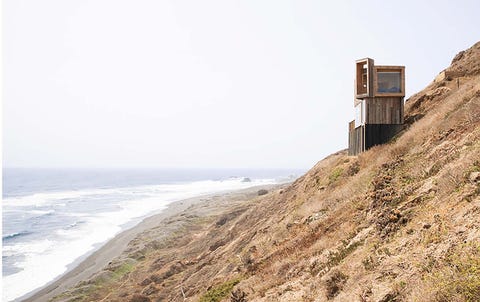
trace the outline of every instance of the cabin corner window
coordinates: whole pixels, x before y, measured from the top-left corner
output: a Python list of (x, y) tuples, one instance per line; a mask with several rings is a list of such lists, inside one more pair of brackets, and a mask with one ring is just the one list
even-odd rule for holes
[(378, 71), (377, 74), (377, 92), (380, 93), (401, 93), (401, 72), (399, 71)]
[(357, 73), (356, 84), (357, 82), (356, 93), (359, 94), (366, 94), (368, 91), (368, 86), (367, 88), (368, 82), (368, 64), (365, 62), (361, 62), (357, 63)]

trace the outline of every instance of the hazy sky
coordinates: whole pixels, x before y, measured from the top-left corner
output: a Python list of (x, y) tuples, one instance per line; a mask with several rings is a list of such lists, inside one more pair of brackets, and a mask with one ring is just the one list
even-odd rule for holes
[(347, 146), (347, 123), (354, 118), (353, 95), (354, 60), (365, 57), (374, 58), (377, 64), (406, 66), (407, 95), (411, 95), (429, 83), (437, 73), (449, 65), (453, 55), (480, 40), (480, 1), (238, 1), (80, 0), (3, 0), (3, 166), (44, 167), (266, 167), (308, 168), (327, 155)]

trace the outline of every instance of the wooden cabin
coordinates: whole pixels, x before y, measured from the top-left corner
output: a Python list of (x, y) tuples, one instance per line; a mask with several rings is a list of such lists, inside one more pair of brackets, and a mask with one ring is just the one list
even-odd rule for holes
[(405, 66), (374, 66), (374, 59), (366, 58), (356, 61), (355, 94), (354, 102), (355, 112), (355, 119), (349, 123), (349, 155), (356, 155), (370, 148), (375, 145), (386, 143), (396, 135), (403, 128), (404, 116), (405, 74)]

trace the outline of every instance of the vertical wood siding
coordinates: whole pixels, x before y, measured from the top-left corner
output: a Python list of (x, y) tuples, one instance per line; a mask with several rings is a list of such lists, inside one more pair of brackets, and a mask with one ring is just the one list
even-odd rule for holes
[(349, 129), (349, 142), (348, 155), (356, 155), (364, 151), (364, 125), (353, 129)]
[(366, 124), (403, 124), (403, 97), (383, 97), (381, 98), (366, 98)]

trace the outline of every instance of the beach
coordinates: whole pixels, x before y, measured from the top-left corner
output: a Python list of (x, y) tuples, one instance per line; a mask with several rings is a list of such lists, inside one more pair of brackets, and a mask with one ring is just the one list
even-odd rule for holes
[[(262, 189), (271, 190), (283, 185), (263, 185), (240, 190), (195, 197), (171, 203), (165, 210), (158, 214), (146, 218), (141, 222), (135, 226), (120, 233), (86, 258), (70, 266), (69, 271), (44, 287), (17, 300), (18, 301), (47, 301), (75, 286), (81, 282), (88, 282), (95, 274), (99, 274), (105, 267), (115, 259), (121, 261), (134, 251), (140, 249), (144, 238), (151, 240), (154, 235), (157, 241), (162, 239), (166, 240), (181, 226), (183, 221), (189, 218), (195, 218), (219, 215), (235, 206), (249, 201), (258, 196), (258, 191)], [(152, 230), (155, 230), (152, 236)]]

